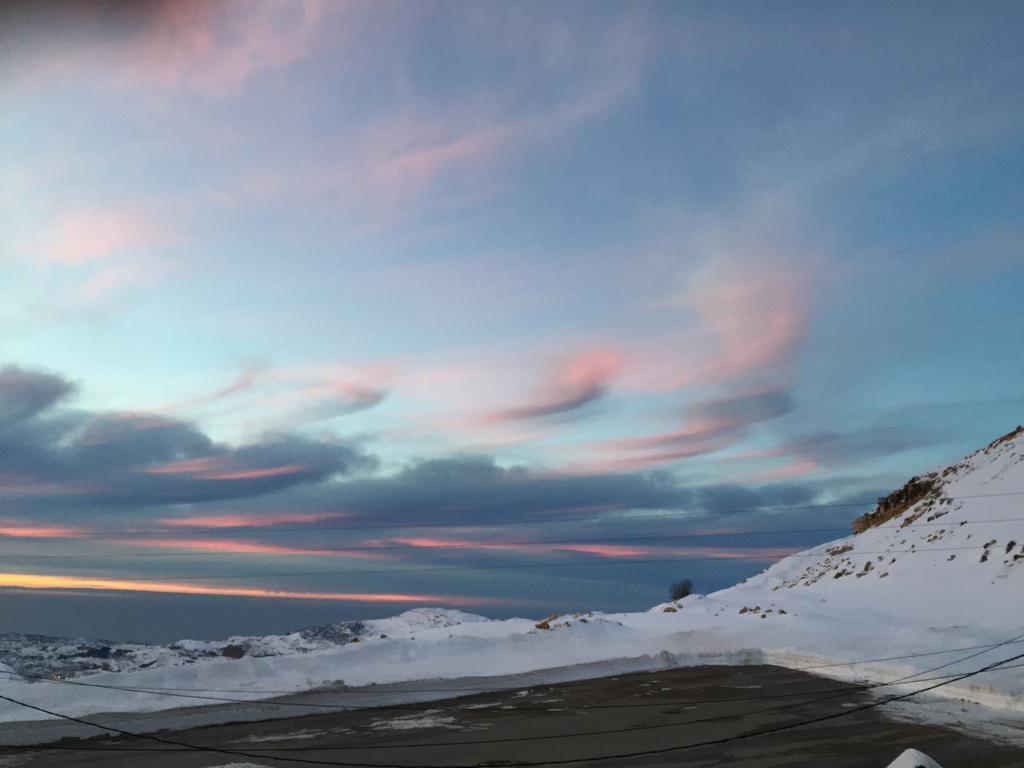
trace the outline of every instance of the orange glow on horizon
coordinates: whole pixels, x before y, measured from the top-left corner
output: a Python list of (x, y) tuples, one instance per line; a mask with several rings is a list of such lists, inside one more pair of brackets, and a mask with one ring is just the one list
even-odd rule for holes
[(491, 603), (500, 601), (473, 597), (441, 595), (417, 595), (397, 593), (368, 593), (306, 592), (260, 588), (248, 588), (111, 578), (76, 577), (72, 576), (9, 573), (0, 573), (0, 588), (17, 588), (39, 590), (85, 590), (142, 592), (168, 594), (266, 598), (284, 599), (395, 603), (432, 603), (467, 606)]

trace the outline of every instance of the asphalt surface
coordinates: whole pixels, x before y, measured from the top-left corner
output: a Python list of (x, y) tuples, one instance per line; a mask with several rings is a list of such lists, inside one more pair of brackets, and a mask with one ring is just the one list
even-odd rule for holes
[[(567, 761), (604, 766), (746, 766), (752, 768), (811, 766), (818, 768), (883, 768), (907, 747), (919, 748), (948, 768), (1024, 768), (1024, 750), (972, 738), (946, 728), (888, 720), (882, 709), (852, 712), (874, 699), (855, 687), (773, 666), (741, 667), (701, 667), (624, 675), (423, 703), (159, 732), (157, 738), (235, 754), (199, 751), (138, 738), (66, 739), (55, 746), (0, 750), (0, 766), (7, 768), (66, 766), (129, 768), (203, 768), (238, 763), (280, 767), (305, 765), (500, 766), (524, 762)], [(720, 744), (686, 748), (690, 745), (788, 725), (839, 712), (849, 712), (841, 718)], [(656, 750), (655, 755), (593, 759)]]

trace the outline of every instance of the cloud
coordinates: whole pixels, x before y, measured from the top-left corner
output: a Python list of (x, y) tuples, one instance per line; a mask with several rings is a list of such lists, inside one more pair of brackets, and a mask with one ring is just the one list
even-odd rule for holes
[(250, 389), (258, 382), (264, 371), (263, 366), (250, 366), (236, 375), (230, 383), (215, 390), (197, 395), (187, 399), (170, 402), (153, 408), (156, 411), (171, 411), (186, 410), (207, 405), (214, 402), (234, 396)]
[(0, 588), (15, 588), (52, 591), (57, 590), (121, 591), (187, 595), (225, 596), (298, 600), (313, 600), (382, 603), (421, 603), (462, 606), (501, 603), (501, 599), (454, 595), (390, 593), (348, 593), (286, 590), (266, 588), (227, 587), (208, 584), (116, 578), (96, 578), (46, 574), (0, 573)]
[(379, 541), (380, 546), (394, 544), (421, 549), (436, 550), (461, 550), (494, 551), (536, 556), (562, 552), (590, 555), (613, 559), (620, 558), (653, 557), (666, 558), (687, 557), (713, 559), (743, 559), (760, 556), (767, 560), (777, 559), (793, 553), (793, 548), (761, 547), (684, 546), (633, 544), (622, 544), (580, 541), (548, 542), (510, 542), (416, 536), (412, 537), (399, 537)]
[(708, 334), (715, 353), (709, 360), (696, 366), (687, 377), (693, 381), (718, 383), (752, 375), (762, 377), (776, 373), (791, 363), (797, 342), (802, 338), (806, 325), (807, 269), (788, 259), (755, 252), (751, 253), (737, 252), (717, 255), (694, 273), (687, 292), (678, 299), (679, 307), (695, 312), (700, 327)]
[(183, 85), (214, 93), (222, 93), (234, 90), (256, 75), (284, 68), (304, 58), (311, 48), (316, 30), (324, 11), (324, 4), (318, 0), (234, 0), (213, 5), (201, 2), (167, 4), (164, 13), (154, 15), (143, 38), (127, 51), (129, 61), (139, 69), (123, 74), (130, 83), (139, 80), (148, 85), (178, 86)]
[(135, 538), (128, 542), (130, 546), (135, 547), (221, 553), (230, 554), (257, 554), (279, 556), (312, 556), (380, 560), (393, 559), (393, 555), (383, 551), (379, 552), (365, 549), (328, 548), (273, 544), (251, 540), (238, 540), (215, 538), (178, 538), (162, 536), (161, 538)]
[(49, 233), (31, 256), (31, 261), (73, 274), (79, 279), (78, 291), (81, 298), (94, 303), (127, 287), (153, 283), (170, 268), (163, 251), (181, 239), (166, 224), (138, 203), (125, 203), (77, 208), (62, 212), (48, 228)]
[(773, 389), (767, 391), (739, 394), (694, 401), (685, 407), (685, 419), (690, 425), (682, 430), (644, 437), (617, 441), (612, 445), (622, 448), (647, 448), (680, 445), (715, 445), (730, 444), (745, 436), (748, 428), (756, 424), (783, 416), (793, 410), (794, 404), (791, 394), (787, 390)]
[(586, 471), (617, 471), (643, 468), (717, 452), (737, 443), (748, 435), (753, 426), (789, 414), (795, 407), (791, 392), (783, 389), (769, 389), (761, 391), (744, 392), (692, 401), (684, 410), (685, 427), (678, 430), (640, 437), (610, 441), (601, 446), (602, 451), (620, 454), (625, 451), (629, 455), (591, 461), (585, 464)]
[(26, 370), (16, 366), (0, 367), (0, 426), (29, 419), (67, 397), (75, 390), (74, 385), (59, 376), (43, 372)]
[(560, 415), (575, 411), (605, 396), (611, 380), (620, 366), (622, 356), (616, 351), (609, 348), (592, 350), (578, 355), (564, 362), (534, 396), (531, 400), (524, 404), (495, 412), (487, 417), (487, 421), (510, 421), (534, 419)]
[(256, 395), (263, 423), (286, 428), (351, 415), (375, 408), (388, 398), (395, 371), (392, 363), (375, 363), (363, 365), (323, 365), (277, 369), (267, 368), (260, 373)]
[[(488, 455), (465, 455), (415, 462), (391, 475), (359, 478), (296, 490), (292, 508), (308, 508), (320, 511), (338, 510), (378, 524), (394, 525), (432, 523), (483, 525), (508, 519), (557, 522), (559, 517), (611, 516), (632, 511), (654, 511), (673, 510), (697, 516), (716, 514), (742, 498), (738, 493), (728, 498), (722, 489), (709, 490), (683, 483), (667, 472), (556, 473), (519, 466), (503, 467)], [(800, 485), (743, 491), (744, 506), (791, 501), (795, 498), (807, 499), (811, 493)]]
[(278, 512), (276, 513), (232, 514), (214, 513), (181, 517), (164, 518), (157, 521), (161, 526), (188, 528), (230, 529), (235, 528), (267, 528), (283, 525), (296, 525), (337, 520), (351, 517), (351, 514), (332, 512)]
[(339, 382), (331, 386), (315, 388), (309, 394), (321, 393), (319, 399), (300, 408), (293, 414), (296, 420), (306, 422), (319, 421), (357, 413), (371, 409), (383, 402), (389, 395), (388, 390), (351, 382)]
[[(235, 446), (220, 444), (192, 423), (155, 414), (96, 413), (69, 409), (64, 400), (71, 387), (62, 377), (20, 370), (1, 378), (0, 401), (30, 403), (19, 420), (0, 425), (0, 496), (7, 506), (0, 533), (19, 538), (104, 538), (103, 529), (128, 525), (143, 545), (266, 555), (319, 556), (334, 551), (353, 556), (355, 541), (342, 529), (439, 523), (465, 528), (449, 541), (469, 542), (476, 527), (510, 520), (555, 523), (585, 516), (628, 524), (632, 533), (665, 530), (655, 513), (648, 523), (629, 522), (637, 512), (672, 512), (673, 530), (743, 507), (801, 502), (817, 494), (811, 486), (783, 482), (757, 489), (690, 485), (665, 472), (626, 470), (561, 473), (522, 466), (503, 466), (489, 455), (465, 455), (414, 461), (389, 475), (369, 474), (377, 460), (350, 443), (278, 434)], [(707, 399), (689, 406), (696, 417), (721, 422), (752, 423), (788, 409), (787, 396), (767, 391)], [(243, 537), (195, 536), (196, 528), (270, 530), (283, 525), (318, 531), (314, 540), (264, 542)], [(571, 539), (557, 550), (599, 557), (624, 557), (627, 550)], [(501, 547), (508, 536), (501, 529), (488, 531), (486, 543)], [(344, 519), (332, 534), (319, 533), (318, 524)], [(108, 521), (94, 530), (82, 523), (89, 518)], [(702, 446), (681, 445), (668, 450), (701, 450)], [(466, 549), (472, 558), (474, 543), (447, 548)]]
[(953, 441), (958, 436), (952, 430), (944, 429), (937, 425), (923, 425), (905, 421), (889, 424), (874, 424), (846, 429), (842, 431), (825, 430), (798, 435), (785, 441), (780, 450), (800, 460), (830, 467), (844, 467), (856, 462), (897, 455), (906, 452), (928, 448)]
[(123, 251), (132, 251), (167, 242), (170, 236), (147, 214), (132, 206), (124, 207), (97, 207), (71, 211), (61, 216), (53, 226), (53, 233), (43, 252), (43, 259), (48, 262), (68, 266), (78, 266), (99, 260)]
[(61, 525), (50, 525), (28, 524), (22, 521), (12, 520), (7, 520), (0, 518), (0, 537), (13, 538), (44, 538), (48, 539), (71, 538), (76, 538), (88, 533), (85, 529)]
[[(498, 166), (525, 149), (556, 137), (610, 112), (631, 94), (642, 73), (647, 55), (648, 35), (633, 18), (619, 16), (594, 41), (590, 35), (564, 35), (560, 42), (575, 49), (571, 54), (550, 58), (561, 61), (551, 69), (544, 67), (541, 76), (556, 84), (554, 97), (531, 91), (526, 102), (513, 109), (506, 103), (495, 108), (495, 96), (492, 90), (478, 95), (475, 100), (436, 113), (403, 115), (373, 127), (364, 143), (363, 155), (372, 158), (367, 181), (389, 202), (423, 194), (443, 180), (459, 175), (479, 176), (481, 172)], [(550, 46), (531, 21), (524, 29), (530, 29), (518, 52), (529, 57), (528, 49)], [(491, 30), (503, 36), (512, 34), (509, 28)], [(508, 93), (516, 93), (520, 83), (509, 83)], [(546, 52), (533, 50), (541, 57)]]
[(86, 72), (116, 87), (156, 90), (175, 88), (222, 96), (237, 90), (258, 75), (281, 70), (303, 59), (311, 49), (326, 6), (318, 0), (227, 0), (213, 4), (199, 0), (142, 0), (132, 3), (97, 0), (90, 2), (43, 0), (39, 3), (16, 2), (7, 10), (9, 35), (0, 34), (0, 43), (11, 42), (5, 63), (18, 66), (18, 82), (29, 85), (44, 85), (54, 81), (74, 80)]
[(256, 441), (236, 446), (220, 445), (191, 423), (158, 415), (85, 412), (59, 408), (58, 404), (72, 389), (70, 384), (56, 375), (5, 368), (0, 376), (0, 413), (6, 416), (0, 423), (0, 477), (5, 479), (0, 491), (27, 486), (58, 495), (71, 495), (85, 502), (124, 505), (168, 504), (259, 495), (303, 483), (320, 482), (335, 475), (374, 468), (377, 460), (350, 444), (338, 441), (314, 440), (287, 434), (268, 435)]

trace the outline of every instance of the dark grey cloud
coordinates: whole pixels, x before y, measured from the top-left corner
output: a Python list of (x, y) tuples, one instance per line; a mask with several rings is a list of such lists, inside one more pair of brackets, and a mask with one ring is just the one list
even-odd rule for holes
[[(537, 472), (521, 466), (503, 467), (488, 455), (467, 455), (416, 462), (393, 474), (349, 479), (287, 491), (287, 509), (343, 512), (357, 516), (352, 525), (418, 525), (430, 523), (480, 525), (518, 520), (557, 524), (562, 517), (574, 522), (583, 517), (618, 517), (632, 511), (670, 511), (678, 513), (670, 525), (678, 529), (682, 515), (702, 520), (755, 507), (803, 503), (816, 497), (816, 489), (797, 483), (755, 487), (728, 485), (701, 486), (687, 483), (666, 472), (563, 475)], [(238, 502), (247, 511), (271, 511), (280, 506), (280, 500), (256, 498)], [(655, 520), (626, 522), (631, 531), (644, 527), (664, 531), (666, 522)]]
[(565, 395), (526, 406), (506, 409), (498, 413), (499, 417), (506, 420), (520, 420), (533, 419), (554, 416), (574, 411), (600, 399), (608, 392), (605, 383), (592, 382), (578, 390)]
[(791, 393), (782, 389), (773, 389), (751, 394), (737, 395), (699, 401), (687, 407), (686, 414), (688, 419), (705, 420), (732, 426), (745, 426), (766, 421), (783, 416), (794, 410), (795, 404)]
[(311, 439), (289, 434), (268, 435), (258, 441), (234, 447), (217, 443), (190, 422), (157, 415), (74, 411), (62, 406), (63, 399), (74, 390), (71, 384), (59, 376), (7, 367), (0, 372), (0, 477), (8, 491), (29, 488), (42, 503), (47, 494), (82, 504), (153, 505), (230, 499), (263, 494), (305, 483), (321, 482), (336, 475), (375, 468), (377, 460), (350, 442)]
[(38, 371), (31, 371), (15, 366), (0, 367), (0, 425), (5, 425), (31, 418), (74, 392), (74, 385), (57, 375)]
[(503, 468), (488, 456), (473, 455), (423, 461), (412, 465), (391, 476), (357, 479), (336, 484), (327, 490), (327, 498), (343, 508), (380, 520), (462, 520), (479, 523), (511, 517), (557, 515), (559, 511), (586, 509), (646, 509), (676, 507), (691, 501), (691, 492), (666, 474), (559, 475), (536, 473), (521, 467)]
[[(966, 425), (958, 423), (957, 412), (961, 406), (937, 406), (930, 408), (893, 409), (868, 423), (837, 430), (819, 430), (793, 435), (783, 443), (782, 450), (794, 455), (810, 458), (820, 465), (839, 468), (860, 462), (895, 456), (962, 441)], [(976, 439), (980, 443), (986, 432)]]

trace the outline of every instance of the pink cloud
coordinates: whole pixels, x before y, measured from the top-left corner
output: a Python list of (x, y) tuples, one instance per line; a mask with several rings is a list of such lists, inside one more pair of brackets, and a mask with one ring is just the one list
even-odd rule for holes
[(419, 148), (398, 151), (385, 159), (376, 167), (371, 170), (371, 180), (374, 185), (395, 195), (417, 192), (427, 186), (437, 177), (455, 167), (492, 160), (503, 147), (519, 138), (523, 129), (513, 124), (497, 124), (484, 127), (457, 137)]
[(611, 441), (606, 445), (611, 448), (631, 450), (636, 449), (649, 449), (674, 445), (684, 443), (693, 443), (702, 442), (707, 450), (716, 449), (722, 445), (718, 442), (707, 442), (712, 438), (716, 437), (736, 425), (726, 420), (709, 420), (702, 421), (680, 430), (635, 438), (628, 438)]
[(537, 542), (487, 542), (463, 539), (454, 539), (427, 537), (397, 537), (386, 542), (415, 548), (453, 550), (503, 551), (534, 555), (540, 555), (558, 552), (569, 552), (593, 555), (604, 558), (655, 557), (688, 557), (718, 559), (742, 559), (753, 558), (769, 560), (781, 558), (793, 553), (797, 549), (776, 547), (766, 548), (703, 546), (675, 546), (589, 542)]
[(307, 471), (308, 467), (300, 464), (293, 464), (270, 467), (244, 469), (232, 467), (224, 457), (215, 456), (187, 460), (183, 460), (145, 468), (141, 472), (154, 475), (189, 475), (194, 479), (223, 481), (266, 478), (297, 474)]
[(129, 203), (121, 205), (97, 206), (73, 210), (60, 215), (51, 226), (52, 234), (43, 241), (37, 256), (40, 263), (75, 271), (80, 278), (78, 289), (80, 297), (90, 302), (101, 300), (127, 287), (144, 285), (157, 281), (169, 268), (162, 252), (179, 240), (166, 225), (138, 204)]
[[(21, 76), (20, 87), (41, 87), (54, 80), (73, 80), (85, 73), (115, 86), (156, 92), (171, 88), (182, 88), (219, 96), (235, 91), (260, 74), (281, 70), (305, 58), (312, 49), (324, 13), (344, 11), (353, 18), (356, 4), (325, 3), (320, 0), (222, 0), (216, 4), (200, 0), (160, 0), (113, 9), (89, 3), (71, 4), (56, 27), (37, 30), (37, 44), (24, 52), (27, 73)], [(352, 27), (351, 22), (340, 29), (346, 33)], [(51, 37), (61, 41), (61, 45), (52, 44)]]
[[(682, 428), (644, 436), (609, 441), (597, 447), (600, 452), (620, 455), (584, 462), (584, 471), (625, 470), (664, 464), (721, 450), (744, 439), (752, 426), (785, 414), (790, 408), (785, 389), (793, 374), (795, 351), (806, 330), (809, 271), (789, 258), (772, 254), (744, 254), (742, 258), (725, 249), (692, 274), (687, 291), (664, 306), (688, 312), (693, 325), (688, 332), (688, 341), (678, 349), (652, 347), (632, 353), (620, 378), (625, 389), (636, 391), (670, 391), (685, 387), (711, 388), (724, 394), (696, 399), (684, 412), (687, 422)], [(643, 450), (643, 456), (628, 455)]]
[(227, 385), (186, 399), (165, 403), (152, 409), (156, 411), (178, 411), (202, 406), (228, 398), (251, 389), (260, 379), (264, 372), (262, 367), (254, 366), (242, 371)]
[(202, 458), (176, 461), (161, 465), (150, 467), (143, 470), (147, 474), (167, 475), (190, 474), (197, 474), (220, 471), (223, 466), (223, 460), (219, 457), (204, 457)]
[(120, 252), (139, 249), (166, 243), (169, 239), (168, 235), (150, 216), (130, 207), (91, 208), (73, 211), (61, 216), (53, 226), (54, 234), (43, 252), (43, 258), (50, 263), (75, 266), (97, 261)]
[(773, 482), (808, 476), (822, 469), (816, 461), (810, 458), (795, 458), (783, 466), (763, 471), (750, 478), (750, 482)]
[(713, 261), (696, 275), (683, 302), (699, 315), (702, 324), (715, 338), (718, 348), (718, 356), (697, 371), (697, 377), (717, 381), (752, 374), (765, 374), (789, 363), (796, 343), (804, 335), (806, 310), (806, 278), (794, 265), (783, 262), (767, 263), (732, 263)]
[(605, 443), (603, 449), (613, 451), (630, 451), (677, 447), (672, 450), (647, 454), (638, 458), (618, 459), (624, 467), (646, 466), (721, 450), (744, 439), (753, 426), (783, 416), (792, 409), (792, 398), (786, 390), (775, 388), (761, 388), (692, 401), (685, 409), (686, 416), (693, 422), (683, 429), (641, 437), (616, 440)]
[[(622, 472), (654, 467), (682, 460), (713, 453), (726, 447), (731, 442), (720, 439), (694, 443), (687, 446), (670, 450), (643, 453), (639, 455), (615, 456), (611, 458), (593, 459), (569, 464), (563, 468), (562, 474), (600, 474), (608, 472)], [(661, 441), (663, 437), (659, 436), (655, 440)], [(607, 451), (608, 443), (603, 447)], [(623, 441), (616, 441), (613, 446)]]
[(760, 380), (788, 378), (796, 349), (806, 330), (812, 264), (792, 257), (768, 252), (756, 246), (746, 252), (741, 248), (719, 252), (691, 275), (686, 291), (660, 305), (690, 314), (692, 325), (685, 340), (674, 350), (671, 345), (646, 349), (635, 370), (636, 377), (633, 381), (643, 388), (672, 389), (684, 386), (723, 386), (750, 379)]
[[(259, 199), (296, 194), (359, 208), (364, 225), (373, 230), (394, 222), (395, 218), (408, 215), (411, 201), (437, 191), (444, 181), (456, 183), (442, 195), (430, 196), (431, 203), (465, 205), (489, 194), (499, 182), (487, 183), (487, 173), (506, 164), (510, 159), (610, 111), (626, 97), (639, 76), (639, 68), (617, 58), (595, 82), (580, 83), (577, 94), (525, 114), (508, 105), (495, 111), (493, 92), (434, 112), (410, 107), (379, 118), (354, 137), (346, 137), (343, 143), (325, 142), (313, 157), (293, 158), (287, 167), (253, 169), (243, 177), (236, 192), (244, 196)], [(339, 158), (325, 165), (323, 157)]]
[(604, 395), (612, 379), (620, 368), (622, 357), (617, 350), (610, 348), (598, 348), (578, 354), (561, 364), (547, 382), (525, 403), (489, 414), (487, 421), (505, 421), (536, 418), (570, 412), (598, 399)]
[(241, 470), (227, 470), (205, 473), (198, 476), (203, 479), (220, 480), (237, 480), (266, 478), (297, 474), (307, 471), (308, 467), (300, 463), (280, 466)]
[(49, 525), (27, 524), (21, 521), (7, 520), (0, 519), (0, 537), (17, 538), (77, 538), (87, 534), (86, 530), (80, 528), (60, 525)]
[(213, 93), (223, 93), (236, 89), (257, 74), (282, 69), (304, 58), (310, 50), (325, 7), (321, 0), (232, 0), (215, 4), (198, 1), (164, 3), (150, 21), (137, 43), (125, 49), (126, 66), (120, 75), (127, 84), (143, 83), (149, 86), (187, 86)]
[(167, 549), (180, 549), (184, 550), (234, 554), (258, 554), (288, 556), (324, 556), (378, 560), (393, 559), (393, 555), (362, 549), (330, 549), (269, 544), (255, 541), (193, 538), (156, 538), (152, 539), (135, 539), (130, 542), (130, 546), (137, 547)]
[(161, 526), (192, 528), (258, 528), (282, 525), (313, 523), (350, 518), (352, 514), (332, 512), (285, 513), (264, 513), (201, 515), (175, 518), (163, 518), (158, 521)]
[(391, 360), (357, 365), (324, 365), (300, 367), (269, 371), (266, 378), (283, 388), (265, 395), (264, 399), (268, 408), (282, 412), (279, 418), (290, 425), (299, 422), (308, 422), (348, 415), (376, 407), (386, 399), (397, 374), (397, 364)]

